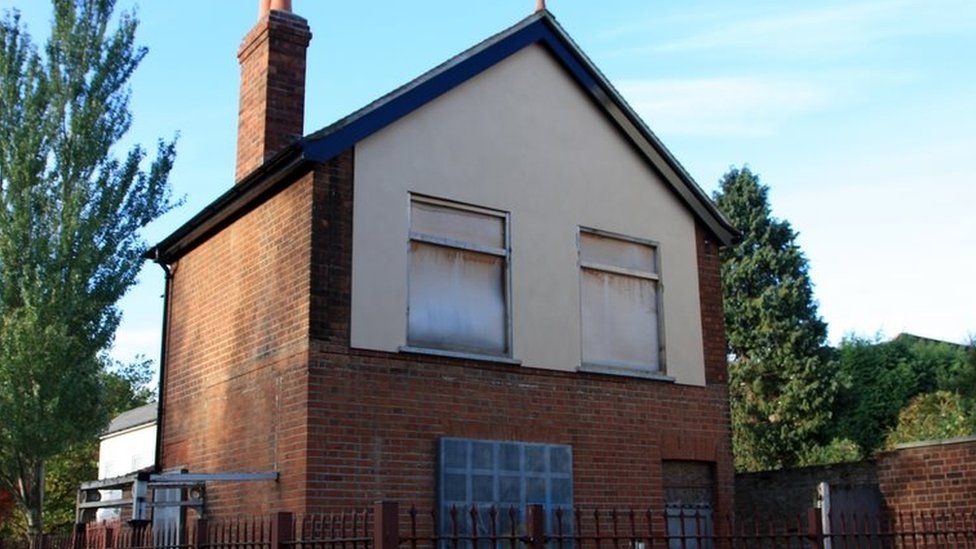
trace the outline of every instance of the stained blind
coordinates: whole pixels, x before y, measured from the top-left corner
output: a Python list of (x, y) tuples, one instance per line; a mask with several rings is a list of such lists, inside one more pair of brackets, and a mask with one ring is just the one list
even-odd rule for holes
[(415, 201), (411, 205), (411, 221), (410, 262), (408, 284), (408, 346), (484, 354), (502, 355), (508, 351), (507, 323), (505, 226), (503, 217)]
[(590, 365), (654, 371), (660, 371), (659, 280), (657, 268), (657, 250), (650, 245), (588, 233), (580, 233), (582, 353), (583, 362)]

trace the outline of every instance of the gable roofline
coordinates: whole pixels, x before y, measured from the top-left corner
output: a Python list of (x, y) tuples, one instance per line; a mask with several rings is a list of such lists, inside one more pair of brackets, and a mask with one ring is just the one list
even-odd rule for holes
[(528, 46), (542, 44), (652, 166), (685, 204), (725, 246), (732, 243), (738, 236), (738, 232), (691, 176), (615, 89), (609, 81), (562, 28), (549, 11), (543, 10), (528, 17), (332, 124), (300, 139), (217, 199), (176, 231), (147, 252), (146, 256), (160, 262), (168, 262), (181, 256), (213, 232), (273, 194), (289, 176), (313, 163), (327, 162), (354, 145)]
[(126, 411), (115, 416), (100, 437), (104, 438), (139, 427), (157, 423), (157, 405), (155, 401)]

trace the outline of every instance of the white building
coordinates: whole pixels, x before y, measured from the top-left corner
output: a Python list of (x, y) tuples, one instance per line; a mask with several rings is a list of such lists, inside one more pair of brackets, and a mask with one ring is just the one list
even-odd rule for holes
[[(110, 423), (108, 428), (100, 437), (98, 477), (102, 479), (123, 476), (154, 465), (157, 422), (157, 404), (153, 402), (118, 415)], [(114, 509), (102, 509), (97, 512), (97, 520), (110, 520), (119, 516), (119, 511)], [(102, 495), (103, 500), (121, 497), (120, 492), (105, 490)]]

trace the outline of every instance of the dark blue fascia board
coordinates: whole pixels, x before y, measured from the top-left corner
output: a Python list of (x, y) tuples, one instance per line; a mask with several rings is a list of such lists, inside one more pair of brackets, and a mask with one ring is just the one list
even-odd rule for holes
[(482, 47), (477, 47), (466, 57), (449, 66), (435, 69), (430, 74), (382, 99), (341, 121), (301, 139), (219, 197), (172, 234), (147, 252), (145, 257), (161, 262), (172, 261), (271, 194), (297, 170), (312, 163), (325, 163), (378, 131), (483, 72), (529, 45), (538, 43), (544, 46), (640, 153), (663, 178), (671, 188), (723, 243), (729, 244), (738, 234), (677, 161), (565, 34), (547, 11), (529, 18)]
[(576, 81), (663, 177), (680, 197), (724, 243), (729, 244), (736, 236), (735, 230), (723, 219), (709, 199), (688, 176), (659, 141), (622, 102), (613, 90), (604, 85), (556, 27), (546, 14), (504, 38), (396, 96), (386, 103), (367, 111), (359, 117), (335, 128), (319, 137), (312, 135), (303, 140), (303, 156), (307, 161), (326, 162), (371, 135), (458, 86), (526, 47), (538, 43), (546, 47)]
[(369, 136), (483, 72), (487, 69), (527, 46), (539, 41), (555, 38), (541, 20), (531, 24), (452, 67), (409, 90), (387, 103), (382, 105), (324, 137), (308, 139), (304, 145), (304, 154), (307, 159), (319, 162), (326, 162)]

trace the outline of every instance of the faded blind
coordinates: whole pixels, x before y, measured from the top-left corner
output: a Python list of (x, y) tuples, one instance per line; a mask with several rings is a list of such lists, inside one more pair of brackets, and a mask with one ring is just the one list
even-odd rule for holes
[(408, 284), (408, 346), (476, 353), (505, 354), (508, 349), (504, 218), (424, 203), (416, 203), (412, 206), (409, 279)]
[(650, 245), (586, 233), (581, 233), (580, 252), (583, 267), (581, 271), (582, 359), (586, 364), (660, 371), (659, 304), (656, 249)]
[(581, 254), (582, 260), (586, 262), (652, 273), (656, 272), (655, 261), (655, 250), (652, 246), (584, 232), (580, 234)]
[(504, 219), (499, 216), (452, 208), (436, 204), (414, 201), (411, 207), (411, 231), (461, 242), (497, 248), (504, 248), (505, 243), (504, 226)]

